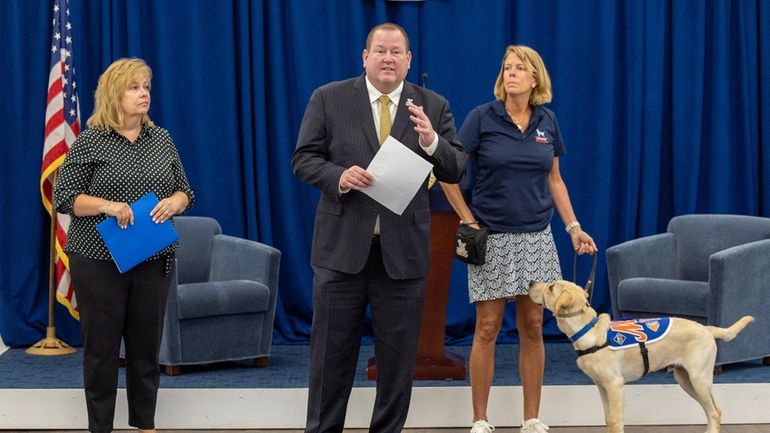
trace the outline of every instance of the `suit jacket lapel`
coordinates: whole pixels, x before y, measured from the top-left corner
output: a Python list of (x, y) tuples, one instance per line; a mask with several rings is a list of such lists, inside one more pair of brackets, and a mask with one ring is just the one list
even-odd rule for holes
[(361, 75), (354, 83), (354, 88), (356, 92), (356, 98), (355, 102), (358, 119), (356, 119), (361, 126), (372, 150), (376, 153), (380, 147), (372, 112), (371, 104), (365, 80), (365, 75)]

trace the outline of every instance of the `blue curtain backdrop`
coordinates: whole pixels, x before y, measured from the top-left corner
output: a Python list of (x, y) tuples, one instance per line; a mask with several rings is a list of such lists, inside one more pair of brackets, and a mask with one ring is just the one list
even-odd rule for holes
[[(308, 262), (313, 218), (318, 192), (294, 179), (289, 162), (306, 102), (316, 86), (362, 73), (361, 53), (368, 28), (385, 20), (400, 23), (409, 33), (414, 57), (408, 79), (419, 83), (427, 73), (427, 86), (448, 97), (459, 125), (472, 108), (491, 99), (493, 85), (506, 44), (528, 44), (540, 52), (553, 78), (554, 100), (550, 107), (557, 112), (568, 153), (560, 162), (578, 217), (602, 248), (663, 230), (673, 215), (698, 212), (732, 213), (770, 216), (770, 12), (770, 2), (759, 0), (728, 1), (498, 0), (429, 0), (422, 2), (326, 0), (203, 1), (140, 0), (70, 1), (75, 42), (74, 52), (83, 124), (92, 111), (94, 89), (100, 73), (117, 57), (144, 57), (154, 70), (152, 117), (173, 134), (198, 200), (191, 214), (217, 217), (226, 233), (276, 245), (283, 253), (276, 331), (276, 342), (306, 342), (311, 318), (311, 270)], [(0, 335), (11, 346), (31, 345), (44, 335), (47, 322), (48, 217), (42, 208), (38, 187), (42, 148), (52, 11), (48, 0), (4, 0), (0, 2), (0, 68), (4, 83), (0, 92), (0, 116), (6, 123), (0, 138), (0, 210)], [(454, 263), (447, 324), (448, 342), (469, 342), (475, 313), (467, 301), (464, 265)], [(57, 306), (57, 335), (74, 344), (81, 343), (76, 323)], [(553, 225), (566, 278), (570, 276), (570, 247), (557, 216)], [(602, 254), (594, 304), (607, 309), (606, 273)], [(515, 339), (512, 304), (500, 340)], [(545, 332), (559, 335), (551, 321)]]

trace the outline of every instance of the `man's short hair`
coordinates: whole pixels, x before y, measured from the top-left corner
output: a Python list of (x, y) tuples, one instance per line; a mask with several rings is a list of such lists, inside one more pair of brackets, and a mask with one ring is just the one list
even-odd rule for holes
[(388, 22), (386, 22), (377, 25), (371, 29), (367, 36), (365, 47), (366, 50), (369, 51), (373, 35), (377, 30), (396, 30), (402, 33), (405, 39), (405, 47), (407, 52), (409, 52), (409, 38), (404, 28), (397, 24)]

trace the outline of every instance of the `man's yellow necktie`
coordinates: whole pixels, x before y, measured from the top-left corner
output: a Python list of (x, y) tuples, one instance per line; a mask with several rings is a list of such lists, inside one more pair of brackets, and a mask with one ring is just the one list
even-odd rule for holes
[(379, 120), (379, 130), (380, 146), (390, 134), (392, 125), (392, 121), (389, 106), (390, 98), (386, 95), (381, 95), (379, 98), (380, 107)]

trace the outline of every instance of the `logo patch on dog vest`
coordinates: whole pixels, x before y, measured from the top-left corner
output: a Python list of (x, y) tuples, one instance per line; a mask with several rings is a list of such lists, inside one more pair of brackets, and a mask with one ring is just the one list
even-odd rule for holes
[(619, 350), (637, 346), (639, 342), (643, 342), (647, 344), (655, 342), (665, 337), (669, 331), (671, 326), (671, 320), (668, 316), (661, 318), (635, 319), (626, 320), (611, 321), (607, 333), (607, 340), (609, 343), (609, 348), (613, 350)]

